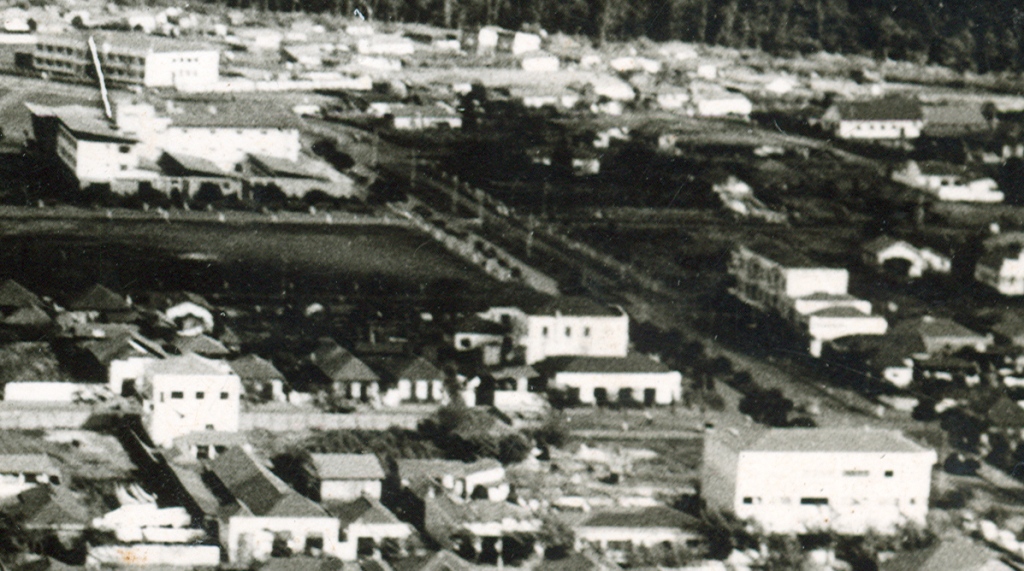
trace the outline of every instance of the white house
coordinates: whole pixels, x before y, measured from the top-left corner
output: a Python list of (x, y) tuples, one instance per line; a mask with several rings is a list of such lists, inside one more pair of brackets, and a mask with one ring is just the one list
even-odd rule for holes
[(937, 461), (936, 451), (918, 445), (897, 431), (865, 429), (781, 429), (738, 431), (730, 429), (706, 434), (704, 445), (701, 495), (710, 507), (730, 512), (742, 519), (752, 519), (768, 533), (803, 533), (831, 530), (841, 533), (862, 534), (871, 530), (887, 533), (904, 524), (924, 525), (928, 509), (932, 468)]
[(974, 277), (977, 281), (994, 289), (1004, 296), (1019, 296), (1024, 295), (1024, 247), (1009, 245), (1004, 247), (993, 248), (980, 257), (975, 267)]
[(435, 485), (454, 498), (461, 500), (467, 500), (475, 494), (484, 492), (491, 501), (505, 501), (509, 492), (509, 487), (505, 480), (505, 471), (501, 464), (493, 459), (488, 458), (469, 463), (451, 460), (419, 459), (398, 459), (398, 469), (402, 487), (418, 490)]
[(47, 454), (41, 453), (31, 454), (0, 454), (0, 499), (13, 497), (40, 484), (47, 484), (58, 485), (62, 483), (62, 477), (59, 468)]
[(737, 278), (733, 294), (743, 302), (764, 311), (775, 313), (791, 323), (796, 330), (810, 339), (811, 355), (819, 356), (823, 342), (851, 335), (880, 335), (887, 331), (887, 322), (883, 317), (871, 315), (871, 303), (847, 294), (849, 275), (846, 269), (821, 267), (790, 251), (766, 243), (757, 246), (757, 251), (744, 245), (735, 250), (729, 265), (729, 272)]
[(637, 402), (646, 405), (666, 405), (682, 400), (682, 376), (680, 372), (670, 370), (666, 365), (642, 355), (632, 353), (625, 357), (585, 357), (555, 358), (544, 362), (540, 367), (553, 370), (553, 384), (569, 391), (570, 399), (585, 404), (603, 404), (609, 402)]
[(143, 422), (153, 442), (159, 446), (170, 447), (175, 438), (195, 431), (212, 430), (227, 432), (238, 432), (239, 426), (241, 381), (227, 363), (203, 358), (192, 353), (153, 362), (147, 366), (140, 393), (143, 397)]
[(924, 116), (920, 103), (915, 100), (890, 97), (865, 101), (848, 101), (836, 103), (827, 110), (820, 120), (822, 127), (842, 139), (887, 140), (907, 140), (919, 138), (924, 124)]
[(412, 39), (396, 35), (385, 35), (381, 34), (360, 38), (357, 42), (356, 48), (359, 54), (368, 55), (401, 56), (411, 55), (415, 53), (415, 44)]
[(385, 474), (377, 456), (373, 454), (337, 454), (312, 454), (311, 458), (320, 486), (320, 501), (351, 501), (364, 496), (380, 499), (381, 489)]
[(319, 505), (296, 492), (271, 472), (261, 460), (241, 448), (231, 448), (209, 463), (209, 469), (222, 492), (222, 505), (219, 528), (220, 542), (230, 562), (244, 564), (269, 558), (275, 538), (283, 538), (293, 553), (321, 551), (325, 554), (341, 557), (339, 520), (329, 514)]
[(458, 112), (446, 105), (436, 104), (434, 105), (392, 105), (389, 110), (388, 116), (392, 117), (392, 126), (399, 130), (417, 130), (435, 128), (462, 129), (462, 117)]
[(752, 102), (742, 94), (727, 92), (719, 93), (695, 93), (692, 98), (695, 114), (701, 117), (749, 117), (753, 110)]
[(700, 541), (699, 522), (694, 518), (678, 510), (665, 506), (653, 506), (634, 508), (619, 508), (595, 511), (573, 527), (578, 551), (587, 545), (594, 547), (617, 562), (622, 563), (633, 549), (641, 546), (650, 548), (665, 545), (685, 547), (693, 547)]
[(629, 315), (619, 307), (606, 306), (585, 298), (563, 296), (524, 310), (513, 307), (494, 307), (478, 315), (484, 319), (512, 327), (514, 344), (523, 347), (527, 364), (533, 364), (549, 357), (564, 356), (627, 357), (629, 340)]
[(77, 33), (38, 37), (33, 56), (35, 69), (55, 75), (87, 79), (94, 77), (93, 60), (87, 42), (90, 35), (94, 38), (105, 79), (110, 82), (156, 87), (198, 86), (211, 85), (219, 80), (220, 51), (211, 45), (132, 32), (104, 32), (87, 34)]
[(409, 524), (401, 521), (374, 497), (359, 497), (344, 503), (332, 503), (327, 506), (329, 513), (338, 518), (340, 529), (338, 547), (335, 555), (344, 561), (354, 561), (361, 557), (377, 555), (379, 557), (381, 544), (386, 540), (396, 540), (400, 542), (412, 535), (413, 531)]
[(541, 53), (532, 54), (522, 58), (521, 63), (521, 67), (524, 71), (531, 72), (557, 72), (560, 66), (560, 62), (558, 57), (553, 55)]
[(925, 191), (944, 201), (963, 202), (998, 203), (1003, 201), (1004, 196), (993, 179), (985, 177), (972, 179), (963, 168), (939, 162), (931, 161), (922, 162), (908, 161), (904, 168), (893, 172), (892, 179), (902, 184)]
[(919, 248), (903, 240), (899, 240), (883, 235), (863, 245), (863, 260), (868, 265), (883, 269), (897, 260), (906, 266), (906, 276), (912, 278), (921, 277), (927, 272), (948, 274), (951, 270), (951, 259), (929, 248)]

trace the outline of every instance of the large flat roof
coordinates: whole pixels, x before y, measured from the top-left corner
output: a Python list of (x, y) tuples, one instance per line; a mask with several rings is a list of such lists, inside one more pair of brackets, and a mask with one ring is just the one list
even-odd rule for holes
[(714, 434), (713, 438), (739, 452), (782, 452), (815, 453), (827, 452), (850, 453), (914, 453), (925, 452), (929, 450), (906, 438), (901, 431), (893, 430), (858, 428), (821, 428), (809, 429), (788, 428), (784, 429), (758, 429), (743, 431), (725, 430)]
[(42, 35), (37, 37), (37, 45), (44, 44), (49, 44), (66, 46), (70, 43), (81, 42), (84, 46), (91, 35), (94, 39), (100, 52), (104, 52), (104, 44), (109, 44), (112, 49), (120, 49), (151, 53), (161, 53), (207, 51), (220, 52), (217, 47), (208, 43), (150, 35), (138, 32), (118, 31), (76, 32), (72, 31), (59, 35)]

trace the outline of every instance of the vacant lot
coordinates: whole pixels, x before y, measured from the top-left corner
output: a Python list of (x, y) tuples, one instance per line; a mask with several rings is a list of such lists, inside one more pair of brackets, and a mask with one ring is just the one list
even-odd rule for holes
[(255, 224), (239, 225), (91, 220), (6, 220), (0, 233), (0, 254), (5, 276), (14, 278), (41, 292), (59, 296), (73, 294), (98, 281), (121, 291), (187, 289), (205, 294), (228, 290), (256, 294), (278, 294), (285, 288), (295, 292), (346, 294), (388, 290), (422, 293), (427, 288), (456, 285), (462, 294), (482, 294), (506, 288), (447, 252), (426, 235), (402, 227)]

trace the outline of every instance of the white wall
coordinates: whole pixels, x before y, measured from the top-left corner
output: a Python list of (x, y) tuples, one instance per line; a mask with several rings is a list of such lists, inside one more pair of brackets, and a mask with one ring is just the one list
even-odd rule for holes
[(784, 293), (790, 297), (802, 297), (816, 293), (839, 294), (847, 294), (849, 275), (846, 269), (824, 268), (789, 268), (784, 271), (785, 275), (785, 282)]
[[(241, 382), (235, 374), (217, 375), (147, 375), (146, 397), (143, 403), (143, 418), (151, 439), (159, 446), (171, 447), (175, 438), (193, 432), (210, 429), (227, 432), (238, 432), (239, 426)], [(183, 398), (173, 398), (175, 392), (180, 392)], [(200, 391), (204, 394), (202, 400), (196, 397)], [(224, 399), (222, 393), (228, 395)]]
[(168, 152), (206, 158), (228, 172), (234, 172), (236, 164), (242, 162), (248, 153), (259, 154), (294, 161), (298, 160), (301, 147), (298, 129), (212, 128), (169, 126), (166, 131), (158, 135), (158, 145)]
[(4, 401), (41, 402), (73, 402), (82, 394), (103, 386), (102, 384), (88, 383), (56, 382), (9, 382), (4, 387)]
[(243, 561), (246, 555), (240, 544), (248, 544), (245, 548), (252, 548), (254, 541), (261, 537), (266, 537), (265, 532), (290, 532), (292, 536), (292, 550), (301, 552), (304, 548), (307, 537), (319, 536), (323, 538), (324, 553), (345, 559), (338, 540), (340, 521), (332, 517), (305, 518), (267, 517), (253, 517), (237, 516), (229, 518), (227, 536), (228, 561), (233, 562)]
[(145, 87), (173, 87), (183, 84), (191, 86), (198, 86), (216, 83), (219, 78), (219, 65), (220, 53), (214, 50), (208, 51), (164, 52), (150, 53), (146, 58), (144, 83)]
[(102, 565), (125, 566), (166, 565), (193, 567), (217, 567), (220, 562), (220, 548), (212, 545), (173, 545), (151, 544), (137, 544), (133, 545), (105, 545), (91, 546), (86, 557), (88, 566), (97, 567)]
[(321, 483), (320, 492), (322, 501), (331, 500), (350, 501), (361, 497), (365, 494), (380, 500), (381, 492), (381, 480), (323, 480)]
[(625, 357), (628, 353), (629, 337), (629, 317), (624, 313), (618, 316), (531, 315), (526, 317), (525, 330), (519, 344), (525, 347), (527, 364), (533, 364), (548, 357), (559, 356)]
[(851, 139), (915, 139), (919, 137), (924, 122), (915, 120), (897, 121), (861, 121), (841, 120), (836, 133), (840, 138)]
[[(816, 529), (832, 529), (846, 533), (863, 533), (870, 529), (886, 531), (899, 524), (909, 522), (923, 524), (928, 508), (932, 466), (937, 462), (935, 451), (909, 453), (885, 452), (821, 452), (815, 453), (746, 451), (739, 454), (733, 510), (739, 518), (753, 518), (769, 532), (790, 533)], [(829, 504), (822, 506), (801, 504), (801, 498), (825, 498)]]
[(108, 371), (108, 381), (110, 390), (116, 395), (121, 395), (123, 390), (123, 385), (126, 380), (134, 380), (136, 383), (136, 391), (140, 390), (146, 367), (157, 360), (155, 357), (129, 357), (125, 359), (119, 359), (111, 361)]
[(677, 370), (661, 373), (578, 373), (560, 372), (555, 375), (555, 384), (578, 389), (580, 402), (584, 404), (596, 404), (594, 392), (598, 388), (603, 388), (607, 390), (609, 401), (617, 401), (620, 389), (627, 388), (632, 389), (634, 401), (644, 402), (644, 390), (655, 389), (655, 404), (666, 405), (682, 399), (682, 376)]
[[(134, 144), (78, 140), (61, 124), (57, 136), (58, 156), (71, 168), (80, 182), (108, 182), (123, 175), (124, 171), (135, 170), (138, 165), (138, 155)], [(124, 148), (128, 152), (120, 152)]]

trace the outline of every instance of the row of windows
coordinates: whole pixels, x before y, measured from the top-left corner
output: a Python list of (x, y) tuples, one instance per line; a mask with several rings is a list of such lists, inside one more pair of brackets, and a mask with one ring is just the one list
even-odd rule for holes
[(73, 55), (80, 57), (85, 57), (85, 50), (80, 48), (74, 48), (62, 46), (57, 46), (46, 44), (39, 44), (37, 47), (39, 51), (50, 53)]
[[(50, 475), (42, 473), (37, 473), (28, 472), (20, 474), (25, 483), (51, 484), (60, 485), (60, 478), (56, 475)], [(20, 483), (19, 474), (15, 473), (7, 473), (5, 474), (0, 474), (0, 483), (9, 484)]]
[[(180, 400), (185, 398), (184, 391), (173, 391), (169, 393), (172, 400)], [(197, 391), (195, 394), (195, 400), (205, 400), (205, 392), (201, 391)], [(219, 394), (220, 400), (228, 400), (230, 395), (229, 392), (220, 392)], [(165, 393), (161, 392), (160, 395), (160, 402), (164, 402)]]
[(119, 63), (142, 66), (145, 62), (145, 58), (130, 55), (110, 54), (105, 54), (102, 59), (103, 59), (104, 63)]
[(171, 59), (173, 63), (198, 63), (199, 59), (198, 57), (176, 57)]
[[(591, 333), (591, 327), (583, 327), (582, 332), (582, 337), (590, 337)], [(565, 327), (564, 332), (566, 338), (573, 336), (573, 327)], [(542, 328), (542, 337), (549, 337), (549, 328), (546, 326)]]

